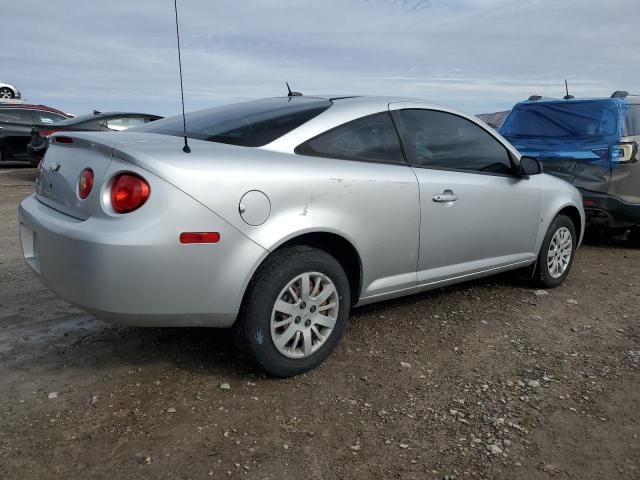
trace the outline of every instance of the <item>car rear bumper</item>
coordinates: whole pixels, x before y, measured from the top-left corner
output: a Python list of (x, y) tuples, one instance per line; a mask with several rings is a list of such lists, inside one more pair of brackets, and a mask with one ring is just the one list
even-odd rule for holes
[(614, 228), (624, 228), (640, 225), (640, 205), (628, 203), (612, 195), (585, 190), (581, 190), (583, 198), (583, 202), (588, 224), (593, 227)]
[[(158, 221), (131, 229), (125, 220), (119, 223), (109, 219), (78, 220), (47, 206), (31, 195), (22, 202), (19, 208), (21, 247), (26, 262), (48, 288), (63, 298), (106, 321), (139, 326), (196, 326), (229, 327), (235, 322), (244, 291), (254, 268), (265, 255), (266, 251), (224, 222), (215, 214), (185, 195), (183, 202), (190, 205), (201, 218), (198, 226), (215, 224), (221, 235), (220, 243), (183, 245), (179, 241), (179, 232)], [(181, 219), (187, 229), (195, 227), (188, 212)]]

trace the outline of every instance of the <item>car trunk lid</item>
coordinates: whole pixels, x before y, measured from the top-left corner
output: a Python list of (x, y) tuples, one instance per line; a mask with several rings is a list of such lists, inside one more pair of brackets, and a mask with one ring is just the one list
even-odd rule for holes
[[(36, 181), (36, 197), (43, 203), (61, 212), (81, 220), (86, 220), (100, 204), (100, 187), (104, 179), (105, 173), (111, 161), (114, 141), (110, 134), (87, 136), (75, 133), (73, 135), (67, 134), (57, 134), (51, 137), (50, 144), (39, 168), (40, 172)], [(92, 169), (94, 176), (93, 188), (86, 199), (80, 199), (78, 187), (81, 173), (88, 168)]]

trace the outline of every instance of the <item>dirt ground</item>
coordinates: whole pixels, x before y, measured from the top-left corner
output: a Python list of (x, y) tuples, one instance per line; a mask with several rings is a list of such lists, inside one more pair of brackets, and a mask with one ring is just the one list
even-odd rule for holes
[(241, 362), (227, 331), (199, 329), (139, 329), (104, 324), (45, 291), (23, 262), (18, 241), (17, 205), (32, 189), (34, 169), (16, 168), (0, 169), (0, 479), (144, 478), (341, 479), (548, 479), (640, 479), (640, 251), (615, 241), (581, 247), (567, 283), (538, 297), (530, 286), (502, 276), (356, 310), (339, 347), (321, 368), (295, 379), (275, 380), (256, 375)]

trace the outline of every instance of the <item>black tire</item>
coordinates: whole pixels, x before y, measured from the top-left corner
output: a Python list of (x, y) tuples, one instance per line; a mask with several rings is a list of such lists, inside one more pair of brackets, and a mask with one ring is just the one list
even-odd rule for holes
[[(5, 87), (1, 87), (3, 88), (0, 88), (0, 98), (5, 98), (13, 99), (15, 96), (14, 92), (9, 88)], [(8, 98), (7, 96), (4, 96), (8, 94)]]
[(638, 247), (640, 246), (640, 227), (635, 226), (637, 227), (633, 227), (628, 231), (626, 239), (627, 241), (631, 246)]
[[(245, 296), (239, 317), (233, 327), (234, 338), (239, 348), (253, 366), (272, 376), (284, 378), (301, 374), (318, 366), (328, 357), (338, 344), (344, 332), (349, 315), (351, 299), (348, 279), (340, 263), (325, 251), (306, 246), (291, 246), (277, 251), (267, 258), (255, 274), (250, 283)], [(337, 318), (332, 331), (318, 350), (306, 357), (300, 358), (289, 358), (279, 351), (273, 341), (271, 331), (271, 317), (275, 302), (282, 291), (290, 281), (306, 272), (317, 272), (329, 278), (335, 287), (339, 303)]]
[[(570, 218), (563, 214), (559, 214), (552, 222), (548, 230), (539, 253), (534, 278), (537, 284), (544, 288), (554, 288), (562, 284), (568, 275), (571, 269), (575, 255), (577, 239), (575, 226)], [(572, 248), (570, 258), (567, 267), (561, 275), (555, 278), (551, 275), (547, 261), (547, 257), (552, 240), (555, 234), (562, 228), (568, 229), (571, 235)]]

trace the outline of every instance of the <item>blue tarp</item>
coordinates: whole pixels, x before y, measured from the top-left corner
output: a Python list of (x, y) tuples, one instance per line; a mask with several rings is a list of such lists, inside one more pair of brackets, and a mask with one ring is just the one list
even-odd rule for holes
[(610, 160), (611, 147), (619, 143), (622, 136), (629, 104), (622, 98), (607, 99), (543, 101), (539, 102), (523, 102), (517, 105), (506, 119), (499, 132), (509, 140), (524, 154), (540, 157), (568, 157), (589, 160)]
[(623, 98), (608, 98), (606, 99), (587, 99), (528, 101), (517, 104), (501, 126), (500, 133), (508, 140), (524, 155), (538, 158), (543, 164), (545, 171), (560, 177), (579, 187), (595, 191), (607, 191), (609, 181), (612, 171), (618, 164), (613, 158), (620, 151), (613, 146), (619, 144), (627, 126), (626, 119), (629, 105)]

